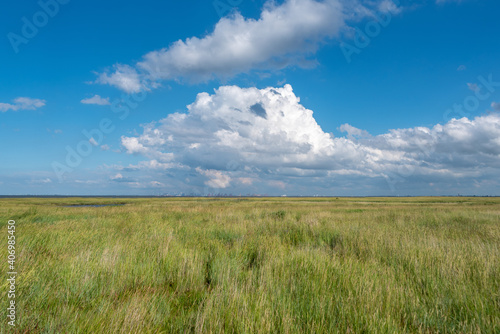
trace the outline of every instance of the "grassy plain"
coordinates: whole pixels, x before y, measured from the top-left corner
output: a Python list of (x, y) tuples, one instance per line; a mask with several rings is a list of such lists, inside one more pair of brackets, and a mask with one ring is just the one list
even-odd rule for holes
[[(500, 333), (500, 198), (254, 198), (138, 198), (132, 199), (92, 198), (0, 199), (0, 252), (2, 277), (7, 277), (7, 220), (16, 220), (16, 268), (18, 275), (16, 290), (17, 324), (14, 330), (7, 325), (7, 282), (2, 278), (0, 293), (1, 332), (36, 333), (375, 333)], [(126, 205), (105, 207), (64, 207), (71, 204), (99, 204), (121, 203)]]

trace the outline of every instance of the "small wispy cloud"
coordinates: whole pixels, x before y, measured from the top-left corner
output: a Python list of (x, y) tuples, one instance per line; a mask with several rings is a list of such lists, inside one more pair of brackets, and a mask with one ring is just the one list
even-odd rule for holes
[(439, 4), (454, 3), (452, 2), (459, 3), (463, 1), (461, 0), (436, 0), (436, 3)]
[(464, 65), (460, 65), (457, 69), (457, 71), (464, 71), (468, 68)]
[(0, 112), (5, 112), (10, 110), (14, 111), (25, 110), (34, 110), (41, 107), (45, 106), (46, 102), (45, 100), (28, 98), (29, 97), (19, 97), (15, 99), (14, 98), (13, 103), (0, 103)]
[(349, 124), (344, 124), (339, 127), (339, 130), (348, 134), (348, 138), (357, 137), (363, 138), (364, 137), (370, 137), (370, 135), (366, 130), (362, 130), (352, 126)]
[(41, 179), (31, 180), (30, 183), (35, 184), (47, 184), (52, 183), (52, 180), (49, 178), (44, 178), (46, 179)]
[(475, 83), (467, 83), (467, 85), (470, 90), (475, 92), (476, 91), (479, 89), (478, 85)]
[(135, 181), (137, 180), (126, 177), (124, 177), (121, 173), (117, 173), (116, 175), (110, 177), (110, 180), (114, 182), (127, 183), (132, 183), (137, 182)]
[(116, 175), (110, 177), (111, 180), (120, 180), (124, 178), (122, 174), (121, 173), (117, 173)]
[(391, 0), (383, 0), (383, 1), (379, 3), (378, 10), (383, 13), (389, 13), (397, 14), (401, 13), (402, 9), (402, 7), (400, 7)]
[(152, 187), (163, 187), (166, 186), (162, 183), (158, 181), (152, 181), (148, 184)]
[(78, 184), (97, 184), (100, 182), (96, 180), (75, 180), (74, 182)]
[(106, 72), (105, 73), (101, 73), (95, 83), (106, 84), (117, 87), (122, 90), (128, 93), (136, 93), (140, 91), (145, 87), (139, 74), (137, 70), (127, 65), (118, 64), (113, 67), (114, 72), (110, 73)]
[(56, 134), (60, 134), (64, 132), (60, 129), (55, 129), (53, 130), (49, 128), (47, 128), (47, 132)]
[(110, 103), (109, 98), (104, 98), (98, 95), (94, 95), (93, 97), (85, 99), (82, 99), (81, 102), (82, 104), (86, 104), (101, 105), (101, 106), (106, 105), (110, 105)]

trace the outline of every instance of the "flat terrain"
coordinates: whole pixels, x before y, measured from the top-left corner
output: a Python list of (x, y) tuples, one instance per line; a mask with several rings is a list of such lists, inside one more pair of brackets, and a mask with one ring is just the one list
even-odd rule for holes
[[(500, 198), (461, 198), (236, 198), (232, 199), (202, 198), (68, 198), (0, 199), (0, 250), (2, 277), (7, 277), (7, 220), (16, 220), (16, 285), (17, 325), (15, 331), (7, 325), (8, 283), (2, 278), (0, 301), (2, 312), (0, 332), (37, 333), (233, 333), (500, 333)], [(120, 206), (94, 207), (65, 207), (80, 204), (125, 204)]]

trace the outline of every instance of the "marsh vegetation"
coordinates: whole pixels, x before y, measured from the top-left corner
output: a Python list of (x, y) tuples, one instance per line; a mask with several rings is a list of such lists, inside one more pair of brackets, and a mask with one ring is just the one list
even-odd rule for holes
[[(246, 199), (174, 198), (132, 199), (86, 198), (46, 199), (0, 199), (1, 230), (5, 234), (8, 219), (16, 220), (18, 291), (18, 320), (16, 331), (20, 333), (199, 333), (203, 332), (222, 333), (500, 333), (500, 199), (494, 198), (250, 198)], [(0, 307), (7, 308), (6, 283), (2, 283)], [(64, 207), (97, 203), (126, 205), (99, 207)], [(0, 250), (1, 258), (7, 259), (6, 240)], [(2, 320), (2, 333), (7, 331), (7, 322)]]

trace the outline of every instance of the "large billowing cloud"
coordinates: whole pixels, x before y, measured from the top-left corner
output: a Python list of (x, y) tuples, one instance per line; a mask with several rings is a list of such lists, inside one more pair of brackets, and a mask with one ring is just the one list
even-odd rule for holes
[(205, 93), (198, 94), (195, 102), (189, 106), (187, 114), (175, 113), (162, 120), (157, 124), (153, 123), (145, 126), (143, 135), (136, 137), (122, 137), (122, 143), (128, 153), (139, 153), (160, 161), (169, 162), (173, 160), (186, 165), (211, 169), (223, 170), (229, 161), (236, 161), (241, 165), (259, 168), (277, 168), (282, 167), (306, 169), (321, 169), (328, 170), (342, 162), (349, 161), (353, 162), (360, 159), (362, 152), (355, 148), (356, 144), (343, 138), (335, 139), (329, 134), (324, 132), (313, 117), (313, 112), (303, 107), (289, 84), (281, 88), (268, 88), (261, 90), (254, 88), (243, 89), (236, 86), (222, 86), (212, 95)]
[(221, 18), (212, 32), (202, 38), (194, 37), (178, 41), (163, 49), (147, 53), (142, 60), (133, 66), (118, 64), (111, 69), (99, 75), (97, 83), (113, 85), (129, 93), (137, 92), (164, 80), (186, 80), (192, 82), (204, 81), (213, 78), (225, 78), (252, 70), (280, 69), (292, 65), (311, 65), (310, 57), (324, 41), (337, 36), (347, 27), (346, 22), (373, 15), (374, 11), (383, 12), (392, 11), (398, 14), (399, 8), (390, 0), (375, 1), (315, 0), (286, 0), (278, 6), (273, 0), (266, 3), (258, 19), (244, 18), (240, 13), (234, 13), (230, 16)]
[(186, 179), (187, 184), (200, 177), (206, 185), (213, 188), (229, 189), (233, 186), (245, 187), (265, 182), (274, 182), (276, 189), (284, 189), (288, 184), (298, 187), (307, 180), (318, 183), (318, 187), (325, 186), (337, 179), (358, 179), (387, 180), (394, 183), (401, 180), (418, 179), (422, 182), (431, 182), (435, 180), (480, 180), (498, 174), (500, 167), (500, 116), (495, 113), (471, 119), (454, 119), (443, 125), (392, 130), (385, 134), (373, 136), (348, 124), (341, 125), (339, 129), (347, 134), (343, 137), (335, 137), (321, 128), (314, 119), (313, 112), (303, 107), (289, 84), (281, 88), (242, 88), (234, 86), (222, 86), (214, 94), (200, 93), (193, 104), (189, 105), (187, 113), (174, 113), (159, 121), (145, 125), (143, 133), (135, 137), (122, 137), (122, 144), (128, 153), (141, 155), (150, 159), (149, 165), (135, 166), (135, 170), (155, 168), (179, 179)]

